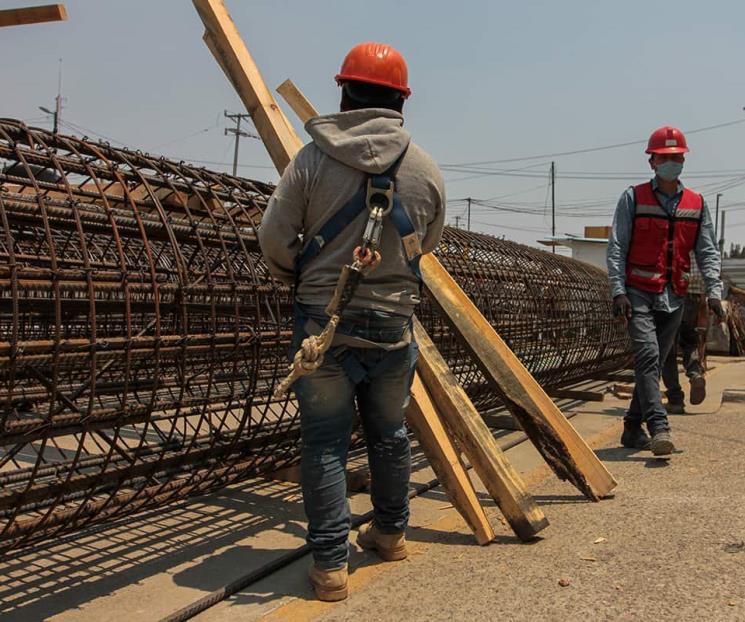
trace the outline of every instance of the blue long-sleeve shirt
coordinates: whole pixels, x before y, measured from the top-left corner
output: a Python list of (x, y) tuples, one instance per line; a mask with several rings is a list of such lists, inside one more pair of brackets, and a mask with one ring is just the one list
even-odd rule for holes
[[(629, 188), (621, 196), (617, 204), (607, 250), (607, 263), (609, 283), (613, 297), (628, 293), (627, 288), (633, 295), (650, 298), (654, 308), (661, 311), (671, 312), (680, 307), (685, 297), (676, 295), (668, 282), (661, 294), (651, 294), (626, 285), (626, 260), (632, 235), (634, 214), (634, 199), (633, 188)], [(705, 284), (709, 298), (722, 299), (722, 282), (720, 277), (721, 261), (715, 238), (713, 225), (710, 213), (704, 200), (699, 234), (694, 250), (694, 255)], [(655, 177), (652, 181), (652, 187), (661, 205), (670, 216), (674, 214), (681, 199), (684, 186), (680, 181), (675, 195), (667, 196), (659, 188)]]

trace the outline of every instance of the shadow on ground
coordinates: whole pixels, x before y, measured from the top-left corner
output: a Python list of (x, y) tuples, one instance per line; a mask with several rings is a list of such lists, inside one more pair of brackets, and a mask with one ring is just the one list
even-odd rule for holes
[(36, 547), (25, 549), (0, 561), (0, 617), (4, 622), (48, 619), (57, 614), (80, 607), (100, 597), (164, 572), (170, 572), (182, 564), (226, 547), (226, 551), (183, 573), (186, 584), (208, 592), (224, 584), (224, 576), (214, 571), (218, 564), (263, 565), (270, 557), (282, 554), (282, 550), (268, 551), (234, 544), (269, 530), (277, 529), (300, 536), (304, 536), (303, 511), (297, 486), (271, 482), (247, 483), (206, 497), (121, 520), (100, 529), (85, 531)]

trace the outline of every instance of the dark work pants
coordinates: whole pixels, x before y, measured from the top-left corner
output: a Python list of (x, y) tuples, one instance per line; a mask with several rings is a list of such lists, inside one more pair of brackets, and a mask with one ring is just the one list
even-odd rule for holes
[(677, 340), (677, 344), (673, 344), (663, 366), (662, 373), (662, 378), (665, 385), (667, 398), (670, 403), (680, 404), (684, 403), (684, 393), (680, 384), (678, 375), (677, 352), (679, 344), (683, 357), (683, 365), (686, 375), (689, 379), (695, 376), (703, 374), (703, 368), (699, 357), (698, 346), (698, 335), (696, 329), (698, 305), (696, 300), (688, 297), (684, 304), (684, 309)]
[[(349, 347), (346, 356), (354, 356), (361, 369), (368, 373), (360, 382), (354, 382), (331, 351), (327, 352), (318, 371), (297, 380), (294, 386), (299, 405), (302, 437), (301, 471), (304, 506), (308, 521), (308, 541), (317, 567), (336, 570), (347, 563), (348, 539), (351, 523), (350, 511), (346, 496), (346, 467), (348, 450), (356, 413), (358, 413), (364, 430), (371, 476), (371, 495), (376, 526), (382, 533), (400, 533), (405, 531), (409, 516), (408, 487), (411, 464), (410, 446), (404, 420), (418, 354), (417, 344), (413, 340), (408, 346), (393, 351)], [(400, 342), (405, 331), (410, 328), (410, 318), (370, 310), (346, 312), (337, 332), (381, 343)], [(308, 316), (322, 323), (328, 319), (322, 308), (304, 307), (304, 315), (296, 313), (292, 352), (296, 351), (306, 334), (304, 328)]]
[(629, 322), (629, 331), (632, 341), (634, 356), (635, 386), (633, 397), (624, 421), (629, 424), (640, 424), (645, 421), (650, 434), (654, 434), (656, 431), (669, 429), (666, 411), (662, 404), (659, 384), (662, 365), (674, 344), (683, 313), (683, 306), (670, 313), (654, 310), (648, 301), (629, 292), (629, 296), (632, 306), (632, 317)]

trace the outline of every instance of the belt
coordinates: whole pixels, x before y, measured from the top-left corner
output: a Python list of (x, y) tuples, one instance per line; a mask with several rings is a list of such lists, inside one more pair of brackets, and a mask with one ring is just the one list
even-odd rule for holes
[[(387, 351), (393, 351), (401, 349), (409, 345), (412, 340), (412, 333), (411, 328), (407, 326), (400, 340), (396, 342), (392, 343), (377, 342), (363, 338), (337, 332), (335, 334), (332, 342), (331, 347), (340, 346), (345, 346), (357, 348), (375, 349), (379, 349)], [(323, 328), (319, 323), (312, 319), (308, 319), (304, 326), (305, 332), (309, 335), (318, 335), (322, 332)]]

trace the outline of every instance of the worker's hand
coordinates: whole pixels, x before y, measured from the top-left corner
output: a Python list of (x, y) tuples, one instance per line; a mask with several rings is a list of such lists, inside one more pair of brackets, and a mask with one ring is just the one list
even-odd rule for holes
[(353, 256), (354, 260), (359, 263), (364, 272), (368, 272), (378, 267), (381, 261), (381, 254), (377, 251), (373, 252), (369, 249), (365, 249), (364, 254), (361, 248), (359, 246), (354, 249)]
[(708, 298), (708, 307), (711, 312), (715, 315), (720, 322), (724, 320), (726, 315), (723, 307), (721, 303), (721, 300), (713, 298)]
[(631, 304), (628, 298), (625, 294), (614, 296), (613, 303), (613, 316), (618, 318), (625, 326), (632, 317), (632, 309)]

